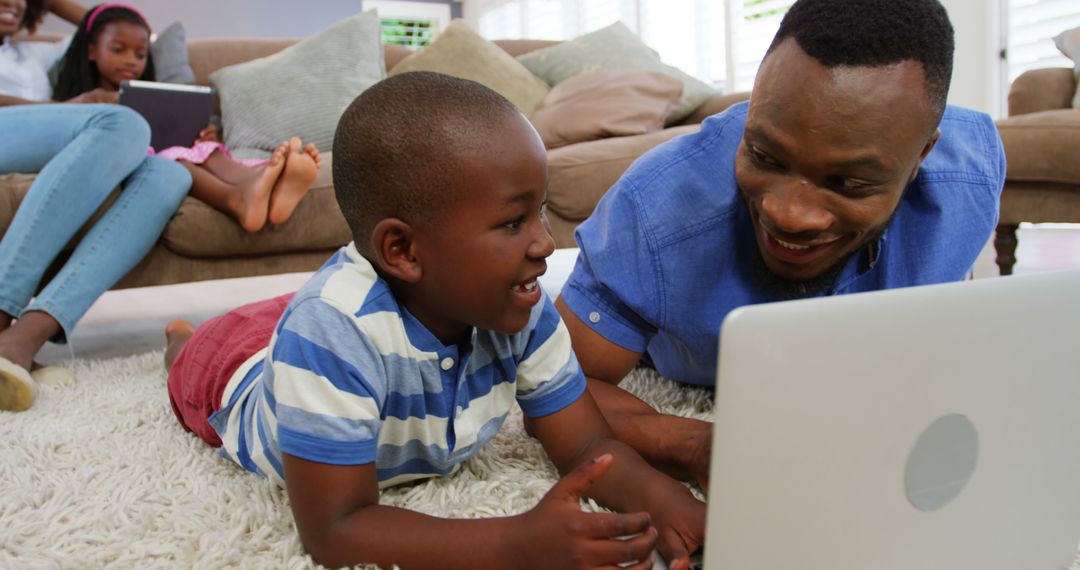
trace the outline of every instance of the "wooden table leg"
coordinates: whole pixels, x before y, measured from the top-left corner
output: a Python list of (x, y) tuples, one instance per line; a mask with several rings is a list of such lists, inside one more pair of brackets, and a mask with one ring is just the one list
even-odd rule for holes
[(1002, 224), (997, 226), (995, 234), (994, 245), (996, 252), (996, 262), (999, 268), (1000, 275), (1011, 275), (1013, 271), (1013, 267), (1016, 261), (1015, 252), (1017, 245), (1017, 238), (1016, 233), (1018, 228), (1018, 224)]

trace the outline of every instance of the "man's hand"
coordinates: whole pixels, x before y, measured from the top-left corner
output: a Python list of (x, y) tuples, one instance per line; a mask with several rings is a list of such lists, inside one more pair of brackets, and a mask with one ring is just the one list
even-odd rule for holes
[(646, 513), (622, 514), (581, 512), (580, 498), (594, 482), (606, 473), (614, 461), (612, 455), (605, 454), (591, 461), (587, 461), (560, 479), (533, 509), (519, 516), (511, 549), (519, 554), (517, 560), (522, 568), (545, 569), (549, 568), (570, 569), (609, 568), (622, 564), (634, 562), (625, 568), (636, 570), (649, 570), (653, 563), (651, 554), (657, 543), (657, 530), (650, 525), (650, 515)]
[(217, 127), (211, 123), (201, 130), (195, 142), (197, 143), (202, 142), (220, 142), (218, 135)]
[(82, 103), (86, 104), (99, 103), (118, 103), (118, 92), (108, 90), (101, 88), (97, 88), (83, 93), (68, 100), (67, 103)]

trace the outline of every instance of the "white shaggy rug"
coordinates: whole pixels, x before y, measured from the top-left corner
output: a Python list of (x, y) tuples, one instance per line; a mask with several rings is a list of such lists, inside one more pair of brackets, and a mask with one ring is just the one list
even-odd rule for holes
[[(78, 380), (64, 386), (42, 386), (32, 410), (17, 414), (0, 412), (0, 568), (218, 568), (227, 567), (299, 569), (317, 567), (302, 550), (284, 491), (218, 457), (215, 452), (177, 425), (168, 403), (160, 351), (126, 358), (101, 361), (76, 361), (72, 367)], [(498, 437), (454, 476), (383, 492), (382, 502), (445, 517), (480, 517), (510, 515), (532, 508), (557, 478), (538, 443), (524, 434), (519, 411), (512, 416)], [(623, 384), (664, 411), (706, 419), (711, 409), (711, 392), (677, 386), (647, 371), (637, 371)]]
[[(299, 569), (317, 567), (301, 548), (286, 495), (281, 489), (220, 458), (217, 453), (178, 425), (168, 404), (161, 351), (126, 358), (98, 361), (76, 360), (73, 367), (77, 380), (66, 386), (42, 386), (31, 410), (17, 414), (0, 412), (0, 568), (218, 568), (227, 567)], [(487, 517), (522, 513), (536, 504), (557, 478), (540, 445), (524, 433), (519, 410), (510, 417), (500, 435), (452, 477), (389, 490), (382, 494), (382, 502), (444, 517)], [(632, 383), (646, 392), (666, 395), (657, 403), (691, 416), (706, 418), (711, 408), (711, 393), (701, 390), (671, 390), (672, 382), (636, 372)]]

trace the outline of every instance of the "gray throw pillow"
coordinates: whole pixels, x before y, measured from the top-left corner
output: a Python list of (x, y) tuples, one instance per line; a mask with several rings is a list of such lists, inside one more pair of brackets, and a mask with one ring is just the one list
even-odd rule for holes
[(181, 22), (177, 20), (158, 33), (150, 49), (153, 59), (155, 70), (155, 80), (162, 82), (175, 83), (191, 85), (195, 85), (195, 75), (189, 63), (185, 32)]
[(210, 75), (210, 82), (217, 90), (221, 106), (225, 144), (231, 149), (253, 149), (272, 150), (276, 145), (292, 136), (298, 136), (306, 143), (313, 143), (322, 152), (330, 151), (337, 122), (347, 106), (363, 91), (386, 76), (381, 40), (380, 21), (375, 11), (371, 10), (346, 19), (321, 32), (271, 56), (223, 68)]
[(612, 25), (551, 47), (541, 49), (521, 55), (517, 59), (534, 74), (553, 86), (569, 78), (585, 72), (619, 70), (660, 72), (683, 82), (683, 97), (679, 106), (667, 119), (667, 124), (674, 124), (687, 116), (716, 92), (712, 87), (674, 67), (663, 63), (657, 53), (621, 22)]

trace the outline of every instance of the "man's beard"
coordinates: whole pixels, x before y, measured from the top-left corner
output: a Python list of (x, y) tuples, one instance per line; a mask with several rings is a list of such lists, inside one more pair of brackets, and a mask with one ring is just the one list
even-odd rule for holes
[(792, 280), (781, 277), (769, 270), (759, 248), (755, 257), (754, 272), (758, 282), (765, 291), (783, 300), (815, 296), (832, 288), (843, 270), (854, 255), (865, 252), (867, 247), (877, 244), (892, 220), (892, 216), (888, 221), (858, 247), (841, 258), (818, 276), (805, 280)]

